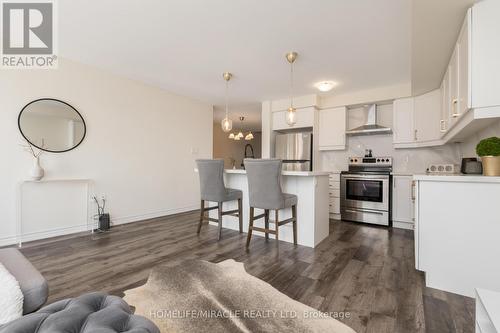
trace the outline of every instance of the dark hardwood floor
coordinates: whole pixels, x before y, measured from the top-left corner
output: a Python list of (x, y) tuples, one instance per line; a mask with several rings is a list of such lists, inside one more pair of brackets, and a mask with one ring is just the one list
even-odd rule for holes
[(315, 249), (308, 248), (271, 240), (267, 242), (261, 237), (253, 237), (249, 251), (245, 249), (246, 234), (224, 229), (222, 241), (217, 241), (217, 227), (204, 225), (200, 235), (196, 234), (198, 212), (193, 212), (164, 218), (118, 226), (109, 233), (60, 238), (55, 240), (26, 243), (22, 251), (48, 280), (50, 291), (49, 302), (91, 291), (103, 291), (121, 296), (123, 291), (144, 284), (153, 266), (172, 261), (196, 258), (216, 262), (231, 258), (245, 263), (246, 270), (251, 274), (269, 283), (292, 298), (325, 312), (350, 312), (350, 318), (341, 320), (359, 332), (474, 332), (474, 300), (425, 287), (423, 274), (414, 269), (413, 232), (396, 229), (389, 229), (336, 221), (331, 223), (331, 234)]

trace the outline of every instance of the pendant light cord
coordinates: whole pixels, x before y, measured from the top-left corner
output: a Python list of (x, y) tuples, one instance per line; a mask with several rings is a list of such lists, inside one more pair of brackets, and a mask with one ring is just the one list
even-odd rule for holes
[(290, 65), (291, 65), (290, 68), (290, 107), (293, 108), (293, 73), (293, 62), (291, 62)]
[(225, 83), (226, 85), (226, 92), (225, 105), (226, 103), (225, 108), (226, 118), (228, 118), (228, 99), (229, 101), (228, 94), (228, 81), (227, 79)]

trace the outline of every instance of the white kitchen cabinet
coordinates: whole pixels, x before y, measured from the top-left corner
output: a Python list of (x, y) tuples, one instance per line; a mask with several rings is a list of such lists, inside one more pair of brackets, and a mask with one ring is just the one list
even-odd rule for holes
[(500, 48), (499, 43), (491, 42), (497, 39), (500, 28), (500, 2), (495, 0), (485, 0), (477, 3), (468, 11), (459, 34), (452, 56), (449, 62), (448, 70), (443, 79), (443, 106), (447, 114), (444, 118), (442, 139), (444, 143), (462, 140), (486, 126), (495, 118), (500, 118), (500, 74)]
[(410, 175), (394, 175), (393, 180), (392, 212), (393, 227), (407, 229), (413, 229), (414, 221), (414, 194), (413, 177)]
[(309, 108), (296, 109), (296, 117), (297, 121), (293, 126), (289, 126), (286, 122), (286, 111), (277, 111), (273, 112), (272, 117), (272, 129), (276, 131), (285, 130), (304, 128), (312, 128), (314, 125), (314, 120), (316, 109), (313, 107), (307, 107)]
[(345, 150), (346, 144), (346, 114), (347, 110), (346, 107), (336, 107), (338, 108), (325, 109), (319, 111), (319, 150)]
[(393, 142), (395, 145), (398, 144), (415, 143), (415, 135), (414, 112), (414, 101), (411, 97), (407, 98), (399, 99), (395, 100), (393, 106)]
[(440, 145), (440, 140), (441, 134), (440, 130), (441, 110), (441, 90), (440, 89), (412, 98), (399, 99), (394, 101), (393, 127), (394, 135), (393, 140), (394, 148), (414, 148), (427, 146)]
[(332, 172), (329, 176), (329, 208), (330, 218), (341, 220), (340, 209), (340, 172)]
[(414, 98), (415, 128), (415, 138), (420, 147), (424, 144), (433, 142), (440, 139), (441, 135), (440, 128), (441, 104), (441, 91), (438, 89)]
[(449, 71), (447, 70), (444, 76), (441, 87), (441, 95), (442, 99), (441, 104), (440, 131), (442, 134), (446, 132), (449, 126), (449, 121), (448, 117), (450, 108), (449, 98), (450, 94), (449, 79)]
[(458, 104), (459, 98), (459, 73), (458, 50), (458, 44), (453, 53), (450, 61), (449, 70), (449, 85), (450, 97), (449, 104), (450, 102), (448, 119), (449, 127), (452, 127), (456, 122), (459, 115), (459, 108)]
[(471, 83), (470, 77), (471, 65), (470, 67), (471, 51), (470, 42), (471, 36), (470, 32), (471, 20), (471, 12), (469, 10), (461, 30), (458, 41), (458, 73), (459, 77), (458, 108), (458, 113), (463, 116), (471, 107), (471, 101), (470, 97)]
[[(480, 108), (500, 105), (500, 44), (498, 42), (500, 27), (500, 1), (496, 0), (484, 0), (476, 3), (472, 10), (472, 17), (468, 19), (471, 24), (471, 46), (471, 76), (472, 108)], [(467, 16), (471, 15), (470, 11)]]

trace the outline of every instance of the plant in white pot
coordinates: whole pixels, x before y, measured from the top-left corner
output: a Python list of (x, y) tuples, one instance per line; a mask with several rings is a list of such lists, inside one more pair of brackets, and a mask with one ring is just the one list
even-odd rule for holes
[(483, 165), (483, 175), (488, 176), (500, 176), (500, 137), (492, 137), (481, 140), (476, 147), (476, 152), (479, 157), (480, 155)]
[(43, 168), (41, 167), (40, 162), (40, 157), (44, 150), (35, 148), (29, 143), (27, 145), (23, 145), (24, 149), (33, 156), (33, 166), (30, 172), (30, 176), (32, 180), (38, 181), (42, 179), (43, 178), (45, 173)]

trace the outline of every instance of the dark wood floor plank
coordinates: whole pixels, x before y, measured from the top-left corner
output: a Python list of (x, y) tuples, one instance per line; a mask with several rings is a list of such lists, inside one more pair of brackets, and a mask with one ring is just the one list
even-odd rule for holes
[(468, 298), (425, 287), (424, 275), (414, 269), (414, 256), (413, 235), (411, 231), (394, 229), (337, 221), (330, 223), (330, 236), (314, 249), (257, 237), (253, 237), (249, 248), (245, 247), (246, 235), (233, 230), (223, 229), (222, 239), (217, 242), (217, 226), (203, 225), (200, 235), (196, 233), (198, 213), (193, 212), (114, 227), (110, 233), (72, 235), (49, 240), (26, 243), (22, 251), (47, 279), (50, 287), (49, 302), (98, 290), (121, 296), (125, 290), (137, 287), (146, 282), (151, 268), (157, 265), (169, 265), (183, 260), (198, 259), (216, 262), (231, 259), (244, 263), (247, 272), (269, 283), (290, 297), (322, 311), (348, 314), (348, 318), (340, 319), (360, 333), (369, 332), (453, 332), (470, 333), (474, 331), (474, 301)]

